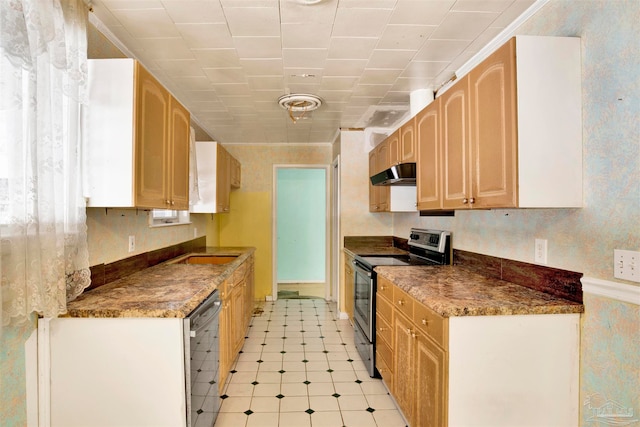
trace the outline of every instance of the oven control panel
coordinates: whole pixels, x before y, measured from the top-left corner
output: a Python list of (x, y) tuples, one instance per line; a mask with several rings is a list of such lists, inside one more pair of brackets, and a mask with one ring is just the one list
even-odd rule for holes
[(411, 229), (409, 244), (418, 247), (438, 252), (445, 252), (446, 248), (446, 239), (450, 236), (450, 232), (446, 231), (437, 230), (415, 229)]

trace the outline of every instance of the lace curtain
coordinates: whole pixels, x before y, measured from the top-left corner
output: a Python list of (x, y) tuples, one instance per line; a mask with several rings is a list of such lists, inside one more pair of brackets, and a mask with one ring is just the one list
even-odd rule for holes
[(66, 303), (81, 293), (90, 283), (86, 228), (85, 200), (82, 196), (80, 168), (80, 105), (85, 99), (87, 47), (86, 43), (87, 7), (81, 0), (1, 0), (0, 5), (0, 288), (2, 325), (27, 319), (31, 313), (36, 312), (46, 317), (54, 317), (66, 311)]

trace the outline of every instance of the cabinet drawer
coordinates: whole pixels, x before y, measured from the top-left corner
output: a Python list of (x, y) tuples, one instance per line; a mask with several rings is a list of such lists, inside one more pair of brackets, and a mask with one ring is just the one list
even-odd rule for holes
[(393, 301), (393, 290), (392, 292), (393, 286), (390, 281), (383, 277), (378, 276), (376, 294), (384, 297), (389, 301)]
[(392, 365), (386, 364), (385, 357), (378, 348), (376, 351), (376, 366), (382, 377), (389, 390), (393, 390), (393, 372), (390, 366)]
[(429, 308), (417, 302), (414, 302), (414, 312), (413, 321), (418, 329), (430, 337), (445, 349), (447, 345), (448, 332), (448, 321)]
[(413, 319), (413, 305), (414, 299), (405, 292), (393, 285), (393, 307), (398, 310), (402, 313), (406, 315), (409, 319)]
[(387, 322), (384, 318), (377, 314), (376, 319), (376, 339), (382, 339), (387, 345), (392, 346), (393, 344), (392, 337), (393, 339), (393, 332), (390, 326), (390, 322)]
[(377, 294), (376, 299), (376, 314), (381, 317), (385, 319), (389, 323), (391, 323), (393, 319), (392, 315), (393, 311), (393, 307), (392, 307), (391, 303), (384, 298)]

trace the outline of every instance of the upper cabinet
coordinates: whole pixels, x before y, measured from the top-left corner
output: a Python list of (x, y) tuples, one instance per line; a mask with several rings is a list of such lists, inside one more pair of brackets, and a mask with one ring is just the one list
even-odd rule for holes
[(83, 111), (85, 124), (83, 131), (87, 145), (88, 157), (89, 207), (129, 207), (186, 210), (189, 205), (189, 146), (190, 116), (188, 111), (145, 69), (134, 59), (89, 59), (89, 104)]
[[(391, 138), (386, 139), (369, 152), (369, 176), (372, 176), (388, 168), (389, 162), (389, 142), (395, 138), (390, 137)], [(390, 194), (389, 187), (383, 186), (374, 186), (369, 179), (369, 212), (384, 212), (389, 211), (389, 200)], [(397, 144), (397, 135), (395, 139)]]
[[(558, 208), (582, 207), (582, 147), (580, 38), (517, 36), (505, 44), (453, 85), (433, 103), (418, 114), (416, 127), (418, 150), (418, 209)], [(438, 173), (440, 178), (441, 197), (436, 195)], [(441, 166), (438, 172), (437, 158)]]
[(196, 144), (196, 151), (198, 182), (200, 200), (191, 206), (191, 212), (196, 213), (226, 213), (230, 211), (230, 191), (232, 187), (236, 188), (240, 186), (240, 163), (227, 152), (227, 151), (220, 143), (212, 141), (198, 141)]
[(415, 117), (402, 125), (399, 131), (399, 142), (397, 151), (398, 163), (414, 163), (417, 159), (417, 151), (415, 135)]
[(417, 206), (418, 210), (436, 210), (442, 208), (441, 170), (440, 159), (441, 155), (440, 132), (440, 105), (441, 99), (438, 98), (417, 114), (414, 120), (415, 134), (415, 139), (420, 142), (417, 146), (417, 164), (418, 164), (416, 180), (417, 182)]

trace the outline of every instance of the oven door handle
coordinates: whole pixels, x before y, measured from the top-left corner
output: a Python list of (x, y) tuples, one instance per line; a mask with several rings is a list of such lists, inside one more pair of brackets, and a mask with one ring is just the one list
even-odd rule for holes
[(357, 271), (360, 273), (367, 276), (367, 277), (371, 278), (372, 275), (370, 270), (363, 266), (363, 264), (356, 260), (353, 260), (352, 263)]

